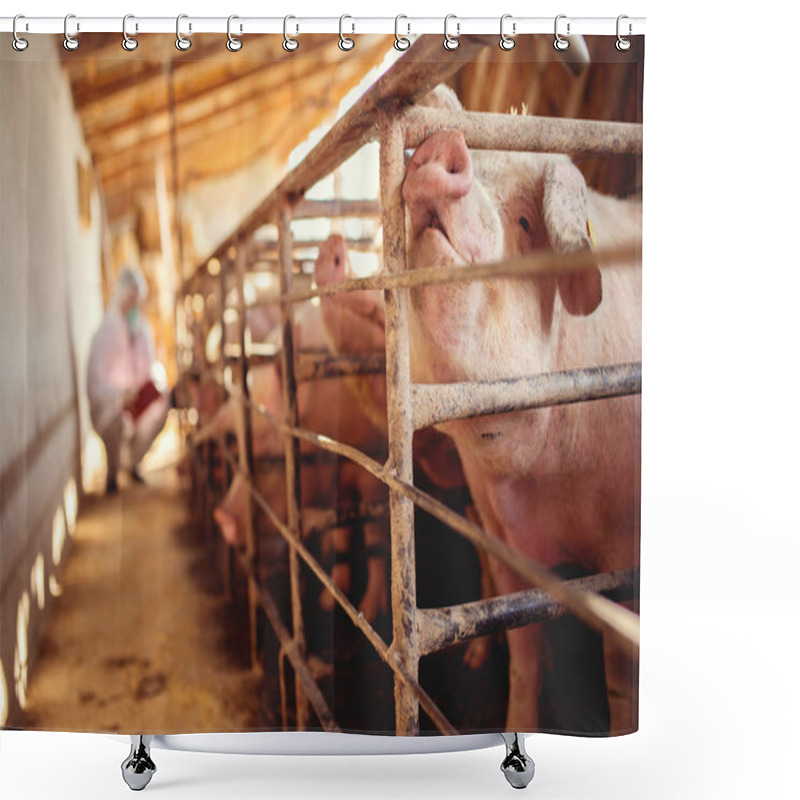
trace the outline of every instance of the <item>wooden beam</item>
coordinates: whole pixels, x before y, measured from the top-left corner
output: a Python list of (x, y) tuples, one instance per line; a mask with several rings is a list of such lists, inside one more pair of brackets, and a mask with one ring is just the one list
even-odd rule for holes
[[(216, 139), (204, 140), (181, 150), (181, 160), (187, 167), (179, 177), (179, 185), (183, 191), (194, 182), (229, 174), (247, 163), (268, 154), (276, 158), (275, 170), (278, 175), (283, 162), (293, 147), (331, 113), (331, 109), (310, 107), (291, 118), (290, 124), (279, 126), (281, 133), (276, 137), (271, 126), (261, 126), (261, 136), (257, 139), (245, 136), (250, 142), (248, 148), (236, 147), (237, 165), (212, 163), (208, 160), (219, 154), (219, 144)], [(104, 195), (107, 199), (110, 218), (117, 218), (130, 206), (130, 197), (139, 191), (152, 191), (152, 161), (139, 164), (132, 164), (113, 175), (101, 179)], [(198, 172), (198, 164), (202, 165), (202, 172)]]
[[(207, 109), (212, 106), (216, 93), (227, 91), (234, 97), (251, 94), (258, 85), (265, 91), (289, 81), (319, 70), (318, 65), (305, 60), (287, 59), (275, 60), (251, 60), (220, 64), (212, 59), (194, 63), (195, 69), (188, 74), (185, 67), (179, 71), (179, 64), (174, 64), (176, 84), (175, 98), (180, 118), (192, 116), (191, 108), (196, 105), (195, 117), (203, 113), (203, 100)], [(82, 115), (90, 148), (100, 146), (119, 147), (114, 138), (122, 134), (122, 144), (134, 142), (144, 136), (152, 135), (151, 131), (165, 129), (169, 110), (166, 92), (157, 80), (149, 90), (158, 96), (142, 110), (137, 103), (130, 103), (133, 113), (112, 119), (109, 125), (108, 115)], [(148, 93), (139, 91), (133, 99), (139, 99)], [(323, 45), (319, 42), (310, 50), (320, 49)], [(159, 76), (166, 74), (162, 69)]]
[[(312, 62), (296, 62), (296, 67), (287, 69), (290, 65), (269, 66), (259, 65), (253, 70), (231, 77), (223, 76), (212, 85), (188, 97), (179, 98), (176, 92), (176, 111), (179, 130), (211, 119), (214, 115), (251, 102), (273, 100), (266, 93), (282, 89), (281, 98), (285, 97), (285, 90), (317, 71), (319, 67)], [(135, 119), (127, 119), (89, 133), (87, 143), (91, 151), (97, 156), (101, 157), (109, 153), (149, 146), (150, 142), (156, 141), (169, 129), (169, 108), (166, 102), (153, 107), (151, 112)]]
[[(131, 53), (113, 50), (113, 58), (108, 59), (116, 65), (119, 61), (120, 70), (105, 70), (111, 75), (104, 80), (93, 79), (89, 81), (73, 80), (73, 100), (86, 131), (90, 132), (109, 118), (121, 121), (120, 110), (130, 106), (134, 107), (134, 120), (149, 112), (139, 107), (139, 100), (150, 92), (162, 90), (163, 96), (159, 99), (157, 110), (163, 112), (167, 101), (163, 79), (168, 62), (174, 61), (177, 100), (180, 104), (185, 88), (221, 72), (228, 76), (235, 74), (249, 62), (278, 64), (293, 59), (301, 61), (275, 44), (281, 37), (252, 37), (243, 53), (230, 53), (220, 43), (220, 37), (215, 34), (193, 36), (194, 45), (190, 51), (179, 53), (174, 46), (174, 38), (148, 35), (146, 48), (142, 45)], [(330, 37), (322, 35), (304, 36), (304, 49), (313, 53), (330, 42)]]
[[(177, 141), (180, 152), (210, 142), (221, 158), (224, 154), (220, 148), (228, 146), (240, 149), (247, 138), (254, 134), (253, 127), (263, 123), (266, 134), (274, 136), (274, 130), (283, 130), (287, 122), (302, 109), (308, 106), (321, 107), (312, 98), (282, 113), (276, 112), (276, 97), (290, 99), (296, 96), (295, 86), (289, 85), (269, 96), (256, 95), (248, 102), (235, 105), (222, 112), (213, 112), (189, 125), (180, 127), (177, 132)], [(159, 136), (116, 153), (96, 155), (95, 159), (96, 170), (103, 181), (112, 180), (136, 167), (150, 164), (169, 149), (169, 131)], [(335, 105), (323, 106), (327, 113), (335, 114)]]

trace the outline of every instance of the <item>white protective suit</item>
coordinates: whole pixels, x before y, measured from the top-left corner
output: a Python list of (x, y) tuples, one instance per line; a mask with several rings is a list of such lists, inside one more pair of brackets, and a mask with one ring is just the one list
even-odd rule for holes
[[(115, 483), (120, 464), (120, 456), (124, 437), (129, 441), (130, 467), (133, 471), (165, 424), (169, 403), (165, 397), (153, 402), (135, 422), (125, 412), (125, 406), (152, 377), (152, 371), (156, 360), (154, 341), (151, 326), (137, 308), (147, 295), (147, 284), (138, 269), (127, 267), (121, 271), (109, 306), (91, 344), (88, 368), (88, 394), (92, 424), (105, 445), (108, 467), (107, 480), (109, 484)], [(126, 314), (128, 305), (132, 309)]]

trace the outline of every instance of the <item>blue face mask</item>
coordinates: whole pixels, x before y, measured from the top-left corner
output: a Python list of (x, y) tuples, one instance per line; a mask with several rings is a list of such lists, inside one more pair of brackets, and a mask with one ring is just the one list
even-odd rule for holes
[(139, 310), (137, 306), (133, 306), (127, 313), (126, 318), (129, 329), (132, 330), (136, 327), (139, 320)]

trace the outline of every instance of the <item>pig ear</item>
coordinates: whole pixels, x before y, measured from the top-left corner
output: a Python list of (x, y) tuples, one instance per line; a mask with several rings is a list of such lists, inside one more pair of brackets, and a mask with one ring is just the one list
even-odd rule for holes
[(418, 101), (418, 105), (434, 108), (452, 111), (461, 111), (462, 107), (460, 102), (454, 91), (445, 85), (441, 84)]
[[(582, 174), (567, 158), (548, 162), (544, 172), (543, 205), (544, 221), (551, 247), (558, 253), (570, 253), (584, 250), (591, 251), (592, 245), (588, 232), (587, 188)], [(563, 275), (557, 279), (558, 289), (563, 305), (570, 314), (582, 316), (591, 314), (599, 305), (602, 299), (602, 281), (600, 272), (596, 265), (588, 271)]]

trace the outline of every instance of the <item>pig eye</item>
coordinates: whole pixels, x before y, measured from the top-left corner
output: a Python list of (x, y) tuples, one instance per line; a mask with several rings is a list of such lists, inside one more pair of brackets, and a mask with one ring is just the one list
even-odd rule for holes
[(519, 224), (527, 234), (531, 234), (531, 227), (530, 223), (526, 217), (522, 216), (519, 219)]

